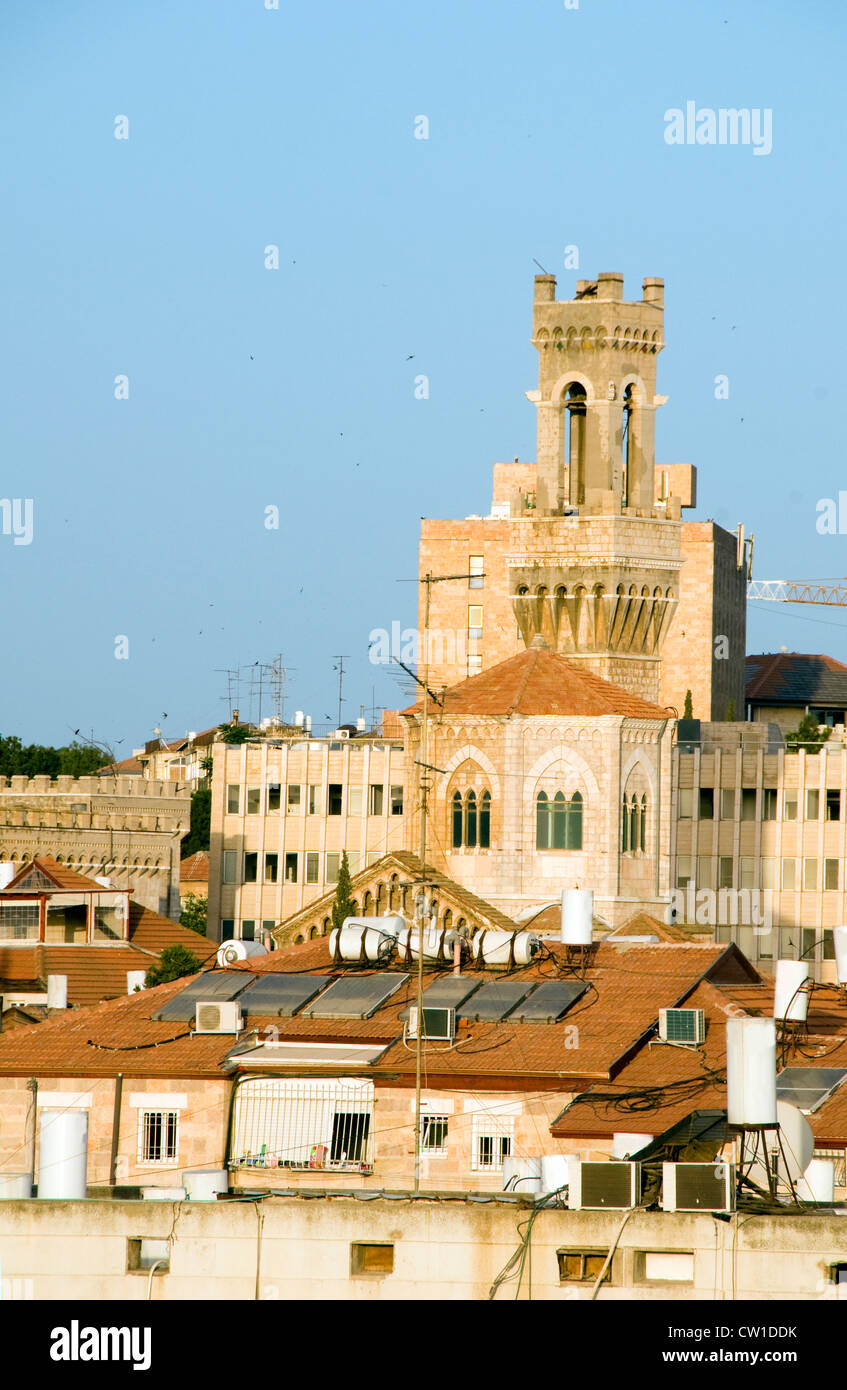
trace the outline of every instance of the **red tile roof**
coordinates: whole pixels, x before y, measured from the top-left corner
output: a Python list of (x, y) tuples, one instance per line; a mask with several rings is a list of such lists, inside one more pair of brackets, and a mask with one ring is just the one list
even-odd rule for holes
[(95, 775), (100, 776), (108, 776), (132, 774), (141, 774), (143, 770), (143, 765), (137, 756), (132, 756), (126, 759), (106, 765), (98, 769)]
[[(443, 709), (446, 715), (461, 714), (506, 716), (514, 713), (541, 716), (591, 716), (615, 715), (654, 719), (668, 719), (669, 712), (593, 674), (581, 666), (546, 648), (532, 647), (452, 687), (445, 692)], [(421, 705), (414, 705), (402, 712), (407, 715), (414, 713)]]
[(180, 868), (180, 882), (208, 882), (210, 862), (210, 856), (208, 851), (198, 851), (181, 861)]
[[(60, 863), (51, 857), (41, 855), (31, 861), (26, 862), (3, 891), (10, 892), (35, 868), (41, 870), (56, 886), (59, 890), (100, 893), (107, 890), (92, 878), (80, 874), (68, 866)], [(33, 889), (33, 891), (49, 891), (44, 889)]]

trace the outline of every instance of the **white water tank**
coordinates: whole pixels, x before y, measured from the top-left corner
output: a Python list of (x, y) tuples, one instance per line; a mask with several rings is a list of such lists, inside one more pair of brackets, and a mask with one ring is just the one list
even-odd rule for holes
[(62, 1009), (67, 1008), (68, 977), (66, 975), (50, 974), (47, 978), (47, 1008)]
[(45, 1108), (39, 1114), (38, 1197), (56, 1199), (84, 1199), (86, 1195), (87, 1173), (88, 1110), (56, 1110)]
[(797, 1196), (804, 1201), (819, 1203), (830, 1203), (834, 1201), (835, 1176), (835, 1165), (831, 1159), (812, 1159), (803, 1174), (796, 1182)]
[(563, 890), (562, 895), (561, 922), (561, 941), (568, 945), (587, 946), (592, 944), (593, 934), (593, 890), (587, 889), (572, 888)]
[(847, 925), (840, 925), (833, 928), (833, 939), (836, 963), (836, 976), (839, 984), (847, 984)]
[(542, 1190), (542, 1158), (521, 1158), (507, 1155), (503, 1160), (502, 1180), (504, 1191), (514, 1192), (520, 1195), (539, 1195)]
[(142, 970), (126, 971), (127, 985), (127, 994), (133, 994), (138, 989), (143, 991), (146, 976), (146, 972)]
[(0, 1172), (0, 1200), (8, 1200), (32, 1197), (32, 1190), (33, 1182), (31, 1173), (12, 1173)]
[(641, 1150), (651, 1143), (654, 1136), (649, 1134), (630, 1132), (615, 1132), (613, 1136), (612, 1156), (616, 1159), (624, 1159), (628, 1157), (636, 1157)]
[(228, 1173), (226, 1169), (208, 1169), (206, 1170), (187, 1170), (183, 1172), (183, 1178), (187, 1199), (192, 1201), (207, 1200), (215, 1200), (218, 1193), (227, 1193), (229, 1184)]
[(336, 928), (329, 933), (329, 950), (333, 959), (337, 954), (344, 961), (359, 961), (364, 953), (364, 959), (370, 962), (378, 962), (390, 955), (395, 946), (395, 936), (389, 932), (384, 932), (378, 924), (380, 919), (357, 919), (349, 918), (340, 929)]
[(539, 950), (540, 938), (534, 933), (523, 931), (512, 933), (502, 931), (484, 930), (477, 933), (473, 938), (472, 951), (474, 960), (482, 960), (485, 965), (508, 965), (513, 953), (515, 965), (528, 965)]
[(750, 1018), (728, 1019), (726, 1029), (727, 1073), (727, 1116), (729, 1124), (747, 1127), (777, 1124), (776, 1085), (776, 1030), (774, 1018)]
[(807, 1016), (809, 997), (809, 991), (805, 986), (809, 978), (809, 966), (807, 962), (800, 960), (779, 959), (776, 963), (776, 980), (774, 998), (774, 1015), (775, 1019), (803, 1022)]
[(406, 922), (402, 915), (390, 913), (386, 913), (384, 916), (376, 920), (380, 929), (385, 933), (392, 936), (396, 939), (400, 934), (406, 930)]
[(578, 1159), (576, 1155), (558, 1154), (542, 1156), (541, 1185), (541, 1191), (546, 1194), (568, 1186), (569, 1180), (569, 1165)]
[(13, 863), (0, 863), (0, 890), (4, 889), (12, 880), (16, 875), (17, 870)]
[(216, 961), (219, 966), (224, 966), (267, 954), (267, 948), (261, 942), (236, 939), (228, 939), (221, 943), (216, 954)]

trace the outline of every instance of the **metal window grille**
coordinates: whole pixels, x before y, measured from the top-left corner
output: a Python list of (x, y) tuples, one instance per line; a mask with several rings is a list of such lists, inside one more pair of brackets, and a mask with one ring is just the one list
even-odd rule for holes
[(447, 1153), (447, 1142), (449, 1117), (445, 1115), (426, 1114), (422, 1117), (423, 1121), (422, 1143), (423, 1149), (428, 1153), (434, 1155)]
[(821, 1149), (815, 1148), (813, 1155), (815, 1159), (826, 1159), (834, 1161), (834, 1183), (837, 1188), (844, 1188), (847, 1184), (847, 1152), (844, 1148), (836, 1149)]
[(6, 904), (0, 907), (0, 937), (16, 940), (38, 939), (40, 922), (40, 908), (37, 904)]
[(513, 1141), (513, 1121), (511, 1117), (486, 1116), (474, 1115), (473, 1120), (473, 1171), (486, 1171), (497, 1172), (502, 1170), (504, 1159), (512, 1153)]
[(178, 1110), (164, 1110), (148, 1111), (144, 1110), (139, 1112), (138, 1161), (140, 1165), (168, 1165), (177, 1163), (178, 1145)]
[(237, 1092), (230, 1163), (234, 1166), (370, 1171), (373, 1164), (373, 1082), (348, 1080), (256, 1079), (243, 1082)]

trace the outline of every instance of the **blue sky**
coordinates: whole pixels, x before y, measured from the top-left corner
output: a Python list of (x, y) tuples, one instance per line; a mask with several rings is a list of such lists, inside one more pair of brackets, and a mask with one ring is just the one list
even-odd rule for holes
[[(336, 717), (335, 652), (349, 654), (345, 719), (365, 704), (398, 704), (397, 684), (366, 659), (370, 629), (413, 620), (419, 517), (486, 512), (494, 460), (534, 457), (535, 354), (529, 342), (534, 257), (558, 276), (561, 297), (602, 269), (624, 271), (627, 297), (638, 298), (644, 275), (666, 277), (666, 349), (659, 362), (658, 460), (698, 465), (700, 517), (755, 531), (757, 577), (812, 578), (847, 574), (843, 538), (816, 533), (816, 501), (847, 487), (840, 431), (845, 389), (838, 370), (844, 312), (843, 7), (839, 1), (580, 0), (576, 11), (555, 0), (289, 5), (267, 11), (262, 0), (5, 2), (0, 19), (4, 279), (0, 497), (34, 499), (33, 543), (0, 534), (0, 573), (6, 612), (0, 732), (60, 743), (80, 727), (128, 752), (160, 726), (173, 737), (224, 717), (225, 669), (283, 655), (291, 671), (286, 707)], [(694, 99), (700, 107), (771, 108), (774, 150), (665, 144), (664, 112)], [(826, 651), (847, 661), (847, 612), (751, 603), (747, 649)], [(415, 400), (414, 372), (430, 377), (430, 399)], [(565, 246), (579, 246), (580, 271), (564, 270)], [(729, 376), (730, 399), (715, 400), (714, 376)], [(264, 247), (279, 246), (279, 270), (264, 269)], [(415, 116), (429, 118), (430, 139), (414, 139)], [(279, 530), (265, 529), (265, 507), (280, 507)], [(117, 375), (129, 376), (129, 400), (114, 399)], [(129, 117), (129, 140), (114, 139), (116, 116)], [(129, 660), (115, 660), (115, 637), (129, 637)]]

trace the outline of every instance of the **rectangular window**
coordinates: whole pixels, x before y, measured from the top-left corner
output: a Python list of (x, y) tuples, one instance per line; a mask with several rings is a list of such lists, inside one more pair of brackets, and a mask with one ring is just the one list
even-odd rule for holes
[(692, 879), (692, 861), (691, 856), (681, 855), (677, 857), (677, 888), (685, 888)]
[(763, 788), (763, 806), (762, 819), (765, 821), (774, 821), (777, 817), (777, 790), (774, 788)]
[(819, 817), (819, 807), (820, 797), (818, 789), (807, 789), (806, 794), (806, 820), (817, 820)]
[(680, 819), (688, 819), (693, 817), (693, 789), (680, 788), (679, 793), (679, 809), (678, 814)]
[(178, 1110), (140, 1110), (138, 1124), (138, 1148), (137, 1161), (140, 1166), (163, 1166), (176, 1164), (178, 1152)]
[(383, 815), (384, 788), (383, 784), (371, 784), (369, 790), (369, 815)]
[(403, 814), (403, 792), (404, 790), (402, 785), (392, 785), (390, 788), (390, 811), (392, 816), (399, 816)]
[(309, 804), (308, 806), (309, 814), (320, 814), (321, 801), (320, 792), (320, 786), (317, 784), (309, 784)]
[(317, 884), (319, 881), (319, 854), (316, 852), (308, 852), (306, 856), (306, 880), (307, 884)]
[(756, 817), (756, 788), (742, 788), (741, 793), (741, 821), (753, 821)]
[(740, 882), (739, 887), (742, 889), (752, 889), (756, 887), (755, 878), (755, 859), (751, 857), (742, 857), (740, 860)]
[(783, 815), (784, 821), (793, 821), (797, 819), (797, 813), (798, 795), (796, 790), (784, 792)]
[(801, 959), (813, 964), (816, 952), (817, 939), (816, 930), (813, 928), (802, 928), (801, 933)]
[(716, 860), (711, 856), (699, 856), (697, 860), (697, 889), (705, 889), (714, 890), (716, 886), (715, 878), (717, 869)]
[(237, 852), (233, 850), (223, 850), (223, 884), (232, 884), (236, 883), (237, 865)]
[(301, 793), (302, 789), (300, 784), (290, 784), (287, 789), (287, 808), (288, 814), (298, 814), (301, 809)]
[[(557, 1255), (560, 1282), (596, 1283), (606, 1262), (607, 1251), (597, 1250), (584, 1251), (558, 1250)], [(611, 1264), (605, 1273), (603, 1281), (608, 1282), (610, 1278)]]
[(271, 813), (279, 812), (281, 808), (281, 785), (276, 783), (270, 783), (268, 786), (268, 812)]
[(331, 816), (342, 815), (342, 802), (343, 788), (342, 784), (328, 784), (328, 799), (327, 814)]
[(235, 932), (234, 933), (235, 924), (234, 919), (221, 919), (221, 940), (230, 940), (234, 938)]
[(778, 889), (777, 874), (776, 870), (777, 860), (773, 857), (763, 857), (761, 860), (761, 883), (762, 889), (774, 890)]
[(254, 941), (255, 937), (255, 920), (251, 919), (244, 919), (241, 924), (241, 931), (240, 935), (242, 940)]
[(817, 887), (817, 864), (818, 862), (816, 858), (804, 858), (803, 863), (803, 887), (804, 891), (816, 891)]
[(0, 938), (7, 940), (38, 940), (40, 929), (40, 907), (37, 903), (6, 903), (0, 907)]
[(278, 880), (278, 871), (279, 855), (275, 852), (265, 854), (265, 882), (270, 883), (276, 883)]
[(285, 883), (296, 883), (298, 879), (298, 854), (295, 852), (286, 852), (285, 857)]
[(512, 1153), (513, 1137), (513, 1118), (507, 1117), (473, 1114), (473, 1151), (472, 1171), (483, 1171), (502, 1172), (503, 1160)]
[(724, 788), (721, 792), (721, 819), (726, 820), (733, 820), (735, 816), (735, 790), (732, 788)]
[(828, 821), (839, 821), (841, 818), (841, 792), (837, 789), (827, 789), (825, 794), (826, 796), (825, 819)]
[(635, 1264), (637, 1282), (694, 1283), (694, 1252), (670, 1251), (645, 1251), (636, 1253)]
[(795, 888), (795, 882), (796, 874), (795, 869), (796, 861), (793, 859), (782, 859), (782, 891), (793, 891)]
[(337, 883), (338, 879), (341, 857), (340, 853), (326, 853), (326, 863), (325, 882), (327, 886), (331, 886)]
[(363, 790), (361, 786), (348, 786), (348, 801), (347, 810), (349, 816), (360, 816), (362, 813), (363, 795)]
[(470, 556), (468, 564), (468, 573), (470, 577), (468, 585), (469, 589), (481, 589), (484, 585), (484, 556)]
[(826, 859), (824, 862), (824, 890), (837, 890), (839, 886), (839, 861), (836, 859)]
[[(348, 866), (351, 877), (354, 877), (359, 871), (361, 863), (361, 853), (353, 851), (348, 851), (347, 856), (348, 862)], [(381, 857), (378, 853), (377, 858)]]
[(477, 674), (482, 671), (482, 656), (478, 654), (470, 654), (467, 659), (467, 675), (470, 676)]
[(446, 1154), (447, 1150), (448, 1124), (448, 1115), (425, 1114), (422, 1118), (423, 1131), (422, 1136), (422, 1145), (424, 1150), (431, 1154)]
[(371, 1168), (373, 1160), (373, 1082), (354, 1079), (250, 1078), (239, 1085), (234, 1106), (230, 1163), (241, 1166), (324, 1170), (334, 1168), (362, 1171)]
[(261, 788), (257, 787), (248, 787), (246, 797), (246, 814), (260, 814), (261, 808)]
[(233, 814), (239, 814), (240, 798), (240, 786), (237, 784), (231, 784), (227, 786), (227, 812)]
[(481, 605), (470, 605), (468, 609), (468, 641), (481, 640), (483, 635), (483, 609)]
[(701, 787), (699, 793), (699, 818), (702, 820), (710, 820), (714, 818), (714, 788)]
[(732, 888), (733, 884), (733, 860), (731, 856), (719, 858), (719, 877), (718, 888)]
[(353, 1242), (351, 1246), (351, 1275), (355, 1276), (371, 1274), (389, 1274), (393, 1272), (394, 1264), (394, 1246), (390, 1243), (371, 1243)]
[(245, 852), (244, 857), (244, 874), (243, 881), (246, 883), (256, 883), (258, 876), (258, 852)]

